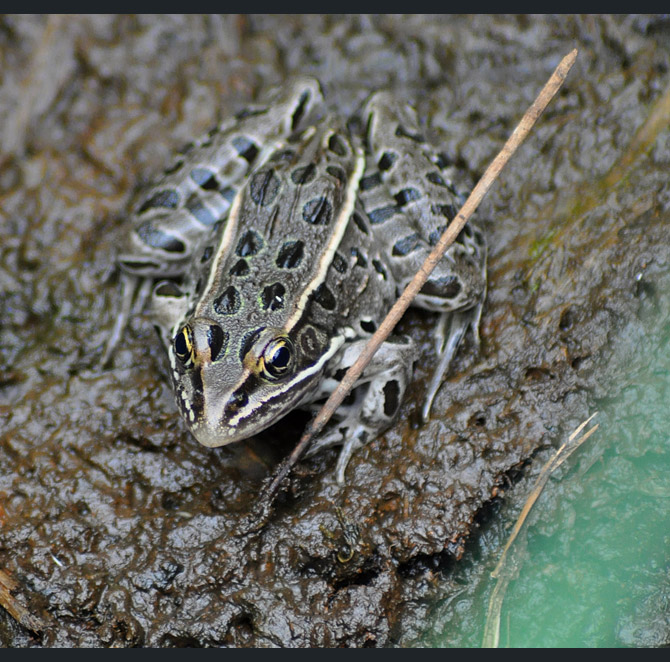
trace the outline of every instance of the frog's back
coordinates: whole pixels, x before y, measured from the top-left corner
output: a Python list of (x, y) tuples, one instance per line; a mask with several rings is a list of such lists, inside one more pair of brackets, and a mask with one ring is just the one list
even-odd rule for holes
[(307, 129), (314, 134), (307, 140), (288, 142), (276, 151), (251, 175), (248, 183), (235, 201), (207, 270), (200, 277), (202, 290), (193, 317), (220, 318), (227, 329), (235, 329), (241, 334), (263, 327), (275, 327), (289, 333), (306, 322), (315, 324), (329, 332), (340, 324), (348, 315), (341, 305), (343, 296), (358, 293), (364, 288), (367, 270), (355, 270), (356, 263), (366, 259), (371, 242), (366, 219), (356, 208), (358, 183), (363, 171), (364, 159), (341, 132), (323, 127)]

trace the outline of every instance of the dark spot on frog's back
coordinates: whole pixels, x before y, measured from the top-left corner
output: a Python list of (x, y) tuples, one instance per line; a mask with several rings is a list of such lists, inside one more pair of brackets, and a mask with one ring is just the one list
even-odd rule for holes
[(421, 240), (419, 234), (415, 233), (398, 240), (394, 245), (392, 251), (392, 256), (401, 257), (406, 256), (421, 246)]
[(431, 232), (428, 239), (430, 246), (435, 246), (438, 242), (447, 227), (446, 225), (442, 225), (437, 228)]
[(347, 156), (348, 151), (346, 142), (338, 134), (334, 133), (330, 137), (328, 141), (328, 149), (335, 154), (341, 157)]
[(244, 136), (237, 136), (232, 141), (232, 145), (241, 157), (251, 164), (255, 159), (259, 151), (257, 146), (254, 141)]
[(316, 167), (312, 162), (311, 164), (294, 169), (291, 174), (291, 179), (294, 184), (299, 185), (303, 185), (312, 182), (316, 175)]
[(216, 360), (221, 353), (224, 352), (228, 342), (229, 336), (228, 332), (224, 331), (219, 325), (210, 325), (207, 332), (207, 339), (210, 350), (210, 357), (212, 362)]
[(176, 190), (168, 189), (157, 192), (143, 203), (138, 210), (138, 215), (150, 209), (157, 208), (174, 209), (178, 206), (180, 198), (179, 194)]
[(273, 203), (279, 192), (281, 184), (273, 169), (269, 168), (255, 173), (251, 178), (249, 185), (249, 192), (252, 199), (255, 203), (261, 206), (267, 206)]
[(333, 209), (331, 204), (325, 196), (314, 199), (308, 202), (303, 206), (302, 213), (303, 220), (313, 225), (327, 225), (330, 221), (332, 217)]
[(195, 192), (189, 196), (186, 202), (185, 207), (194, 217), (199, 222), (203, 225), (210, 227), (214, 226), (217, 222), (218, 219), (206, 208)]
[(457, 211), (455, 207), (451, 204), (438, 204), (430, 206), (432, 213), (443, 216), (450, 221), (456, 216)]
[(288, 241), (283, 244), (278, 253), (276, 260), (277, 267), (285, 269), (292, 269), (298, 267), (302, 260), (304, 252), (304, 243), (299, 240), (294, 241)]
[(447, 187), (446, 183), (442, 176), (437, 172), (430, 172), (425, 175), (427, 180), (433, 184), (443, 187)]
[(246, 260), (240, 259), (229, 269), (229, 274), (233, 276), (240, 277), (244, 276), (248, 274), (250, 270)]
[(421, 193), (417, 189), (413, 188), (405, 188), (396, 193), (394, 197), (397, 203), (398, 207), (402, 207), (410, 202), (421, 198)]
[(179, 298), (185, 295), (184, 294), (177, 284), (171, 281), (166, 281), (161, 283), (155, 288), (154, 293), (155, 296), (173, 298)]
[(381, 176), (379, 172), (360, 178), (359, 186), (362, 191), (367, 191), (378, 186), (382, 184)]
[(327, 173), (336, 179), (342, 184), (346, 183), (347, 177), (345, 172), (340, 166), (334, 165), (329, 165), (326, 169)]
[(330, 311), (334, 310), (336, 306), (336, 301), (334, 296), (324, 282), (313, 292), (313, 299), (323, 308)]
[(265, 287), (262, 292), (261, 297), (262, 308), (265, 310), (275, 311), (283, 308), (284, 304), (285, 287), (280, 283), (275, 283)]
[(169, 233), (156, 227), (152, 221), (146, 221), (137, 227), (135, 231), (142, 241), (151, 247), (160, 249), (172, 253), (183, 253), (185, 250), (185, 245), (180, 239)]
[(194, 183), (200, 187), (201, 189), (210, 191), (218, 189), (218, 184), (214, 172), (206, 168), (193, 168), (190, 173), (190, 177)]
[(248, 230), (239, 239), (235, 252), (239, 257), (247, 257), (256, 255), (263, 248), (263, 240), (259, 234), (253, 230)]
[(231, 186), (227, 186), (219, 190), (220, 195), (227, 201), (231, 203), (234, 199), (236, 194), (236, 190)]
[(390, 169), (397, 160), (398, 156), (395, 152), (388, 151), (383, 153), (378, 163), (378, 167), (380, 171), (386, 171)]
[(390, 218), (398, 212), (398, 208), (394, 205), (390, 205), (370, 211), (368, 214), (371, 224), (376, 225), (380, 224), (384, 222)]
[(213, 305), (214, 309), (218, 314), (225, 315), (235, 315), (239, 310), (242, 303), (240, 294), (234, 286), (229, 286), (221, 295), (214, 300)]
[(359, 213), (355, 211), (352, 215), (352, 219), (355, 224), (358, 228), (363, 234), (369, 234), (369, 228), (367, 223), (363, 216)]

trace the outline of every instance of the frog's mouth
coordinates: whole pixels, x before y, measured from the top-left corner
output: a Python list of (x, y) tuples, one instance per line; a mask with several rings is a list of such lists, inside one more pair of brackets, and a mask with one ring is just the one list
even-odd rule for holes
[(209, 403), (205, 397), (202, 417), (189, 426), (197, 441), (206, 447), (218, 447), (246, 439), (265, 430), (300, 404), (306, 390), (313, 387), (313, 382), (318, 380), (321, 374), (316, 374), (315, 379), (307, 382), (304, 386), (292, 385), (292, 390), (285, 392), (281, 391), (272, 396), (248, 395), (242, 387), (231, 393), (228, 398), (224, 398), (215, 403)]
[[(307, 366), (302, 366), (292, 377), (280, 383), (267, 383), (247, 368), (237, 382), (223, 394), (220, 389), (212, 388), (208, 392), (206, 375), (200, 375), (194, 380), (203, 385), (200, 415), (192, 419), (186, 418), (192, 433), (200, 443), (208, 447), (218, 447), (248, 438), (266, 429), (304, 402), (310, 401), (310, 396), (317, 390), (327, 363), (342, 345), (343, 337), (337, 336), (332, 339), (328, 349), (317, 360)], [(208, 366), (201, 366), (196, 371), (206, 371)]]

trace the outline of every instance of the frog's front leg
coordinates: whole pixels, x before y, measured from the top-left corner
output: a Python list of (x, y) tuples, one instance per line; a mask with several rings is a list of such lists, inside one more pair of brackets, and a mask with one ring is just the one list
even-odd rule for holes
[(131, 315), (133, 304), (139, 313), (142, 309), (151, 289), (152, 281), (148, 278), (142, 278), (122, 271), (120, 275), (121, 289), (121, 305), (115, 318), (113, 329), (107, 339), (100, 363), (101, 368), (106, 367), (122, 337)]
[[(344, 475), (348, 463), (355, 452), (390, 426), (397, 415), (407, 385), (411, 377), (413, 365), (417, 353), (414, 342), (407, 336), (392, 336), (380, 346), (352, 390), (353, 402), (340, 407), (334, 415), (335, 420), (315, 441), (307, 455), (312, 455), (323, 449), (342, 444), (336, 468), (337, 481), (342, 485), (345, 481)], [(342, 351), (341, 358), (325, 377), (319, 398), (333, 391), (346, 371), (357, 359), (367, 342), (367, 338), (350, 342)]]

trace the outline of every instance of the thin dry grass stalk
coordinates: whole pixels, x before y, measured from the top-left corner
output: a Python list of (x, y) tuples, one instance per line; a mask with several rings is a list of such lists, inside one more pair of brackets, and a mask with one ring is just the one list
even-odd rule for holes
[(507, 586), (520, 566), (520, 558), (508, 558), (508, 552), (516, 540), (526, 521), (528, 514), (539, 497), (547, 482), (550, 475), (578, 448), (599, 428), (598, 423), (575, 441), (575, 439), (589, 422), (596, 416), (596, 412), (578, 426), (543, 467), (526, 501), (503, 550), (499, 561), (490, 576), (498, 580), (490, 598), (485, 627), (482, 646), (486, 648), (497, 648), (499, 643), (500, 619), (503, 599)]
[(4, 608), (14, 619), (24, 627), (34, 633), (38, 634), (44, 632), (51, 624), (25, 607), (16, 595), (21, 592), (21, 586), (17, 581), (4, 571), (0, 569), (0, 607)]
[(307, 449), (313, 438), (319, 434), (360, 376), (374, 354), (389, 335), (427, 280), (430, 274), (447, 249), (452, 244), (480, 203), (508, 161), (525, 139), (540, 116), (562, 85), (577, 57), (578, 49), (574, 49), (563, 58), (533, 103), (526, 112), (510, 137), (477, 184), (461, 209), (444, 233), (417, 273), (368, 342), (357, 360), (350, 368), (306, 430), (293, 452), (280, 464), (272, 479), (262, 494), (259, 503), (266, 516), (280, 486)]

